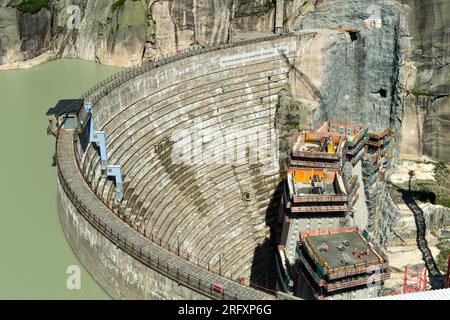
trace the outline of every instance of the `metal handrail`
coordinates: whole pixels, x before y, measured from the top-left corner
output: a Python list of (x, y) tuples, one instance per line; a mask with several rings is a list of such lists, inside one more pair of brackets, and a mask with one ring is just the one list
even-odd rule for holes
[(159, 58), (155, 61), (143, 61), (140, 66), (134, 66), (121, 71), (96, 84), (95, 86), (91, 88), (80, 97), (81, 99), (85, 99), (96, 91), (100, 91), (92, 99), (91, 101), (94, 105), (110, 91), (128, 81), (144, 73), (164, 65), (190, 57), (197, 55), (240, 46), (275, 40), (291, 37), (299, 37), (316, 34), (316, 32), (301, 34), (301, 35), (290, 33), (276, 35), (230, 43), (222, 44), (201, 48), (200, 49), (186, 50), (179, 52), (171, 56), (164, 56)]
[(212, 284), (201, 280), (201, 278), (183, 271), (169, 263), (162, 264), (157, 256), (144, 250), (133, 243), (109, 227), (91, 212), (88, 207), (81, 202), (70, 187), (61, 170), (58, 158), (56, 156), (56, 162), (57, 174), (61, 185), (64, 191), (78, 211), (84, 218), (114, 244), (121, 249), (146, 265), (162, 273), (176, 281), (183, 283), (189, 287), (197, 289), (208, 296), (215, 299), (232, 300), (237, 300), (242, 299), (236, 294), (225, 292), (224, 287), (219, 290)]
[[(143, 62), (140, 67), (132, 67), (121, 71), (114, 75), (109, 77), (88, 90), (81, 98), (84, 99), (96, 91), (100, 90), (100, 94), (96, 94), (91, 101), (94, 105), (110, 91), (127, 81), (146, 72), (163, 65), (189, 57), (204, 53), (256, 43), (280, 39), (294, 36), (299, 37), (306, 35), (316, 34), (312, 32), (307, 34), (297, 35), (291, 33), (260, 38), (227, 44), (223, 44), (210, 47), (179, 52), (175, 55), (170, 57), (163, 57), (153, 62)], [(191, 262), (195, 262), (200, 266), (212, 272), (233, 280), (232, 273), (224, 273), (219, 269), (212, 267), (209, 262), (205, 261), (186, 252), (180, 251), (177, 247), (163, 241), (152, 234), (148, 235), (144, 229), (144, 235), (160, 246)], [(257, 287), (264, 291), (272, 294), (276, 294), (275, 290), (258, 285), (255, 281), (251, 281), (247, 279), (241, 278), (240, 281), (253, 287)], [(80, 115), (80, 119), (85, 118), (82, 124), (86, 124), (88, 115), (83, 115), (83, 109)], [(115, 211), (106, 204), (112, 212)], [(263, 280), (257, 282), (266, 282)], [(77, 160), (78, 167), (80, 165)], [(130, 223), (129, 225), (134, 228)]]
[[(169, 63), (197, 55), (229, 48), (232, 48), (244, 45), (276, 40), (289, 37), (299, 37), (316, 34), (315, 32), (311, 32), (300, 35), (296, 35), (292, 33), (272, 36), (219, 45), (198, 49), (191, 49), (180, 52), (173, 56), (166, 56), (152, 62), (142, 62), (140, 66), (134, 66), (121, 71), (96, 84), (81, 96), (81, 99), (85, 99), (97, 91), (90, 101), (94, 105), (110, 91), (128, 81), (144, 73)], [(180, 251), (176, 246), (172, 246), (151, 234), (149, 236), (144, 229), (144, 235), (155, 243), (173, 253), (190, 261), (207, 270), (233, 280), (231, 273), (224, 273), (219, 269), (211, 267), (211, 264), (184, 251)], [(276, 291), (265, 287), (247, 279), (241, 277), (240, 282), (259, 289), (266, 292), (276, 295)], [(77, 197), (70, 191), (70, 187), (66, 184), (65, 191), (73, 197), (72, 202), (77, 203)], [(86, 124), (88, 115), (83, 113), (83, 108), (79, 116), (83, 124)], [(88, 208), (81, 208), (80, 212), (85, 212), (88, 219), (90, 213)], [(58, 175), (61, 181), (65, 181), (57, 163), (58, 171)], [(114, 212), (106, 203), (105, 205), (113, 212)], [(79, 167), (78, 158), (77, 163)]]

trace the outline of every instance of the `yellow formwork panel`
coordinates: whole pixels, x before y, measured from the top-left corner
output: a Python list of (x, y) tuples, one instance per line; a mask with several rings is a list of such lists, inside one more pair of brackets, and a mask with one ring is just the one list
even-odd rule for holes
[(319, 176), (319, 178), (323, 179), (325, 175), (324, 170), (320, 169), (314, 169), (310, 168), (312, 169), (298, 169), (292, 170), (293, 172), (294, 178), (296, 183), (310, 183), (312, 179), (312, 176), (315, 175)]
[(334, 154), (334, 144), (328, 144), (327, 149), (328, 153), (330, 154)]

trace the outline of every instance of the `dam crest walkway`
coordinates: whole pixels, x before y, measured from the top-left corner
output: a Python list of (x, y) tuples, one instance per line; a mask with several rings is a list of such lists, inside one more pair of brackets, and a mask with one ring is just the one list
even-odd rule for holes
[[(213, 299), (241, 299), (250, 300), (273, 299), (276, 297), (240, 283), (213, 273), (162, 248), (140, 233), (132, 228), (118, 217), (100, 200), (87, 183), (82, 175), (77, 161), (74, 141), (75, 133), (74, 129), (61, 129), (57, 138), (56, 159), (58, 176), (61, 186), (80, 214), (115, 245), (145, 265), (193, 290)], [(213, 289), (215, 283), (221, 283), (222, 290)]]

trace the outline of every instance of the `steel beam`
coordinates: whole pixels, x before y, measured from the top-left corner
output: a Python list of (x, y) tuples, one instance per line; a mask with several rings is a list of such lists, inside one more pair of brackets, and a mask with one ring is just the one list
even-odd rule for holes
[(119, 202), (123, 199), (122, 177), (121, 170), (121, 166), (119, 165), (108, 165), (107, 168), (107, 176), (116, 178), (115, 179), (116, 189), (116, 201)]

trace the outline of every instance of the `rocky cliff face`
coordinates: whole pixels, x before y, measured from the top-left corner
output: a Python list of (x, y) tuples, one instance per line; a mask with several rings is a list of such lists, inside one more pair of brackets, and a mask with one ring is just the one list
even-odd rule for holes
[[(168, 1), (156, 0), (49, 0), (48, 8), (43, 8), (36, 13), (24, 13), (12, 6), (18, 1), (13, 1), (10, 5), (0, 9), (0, 64), (9, 64), (35, 57), (50, 49), (59, 57), (74, 57), (91, 60), (110, 65), (129, 66), (138, 64), (144, 59), (153, 59), (182, 50), (194, 45), (206, 46), (227, 42), (232, 32), (262, 31), (267, 32), (272, 31), (275, 8), (272, 0), (172, 0)], [(79, 9), (70, 6), (78, 6)]]
[(21, 12), (11, 7), (0, 8), (0, 65), (18, 61), (30, 59), (49, 50), (51, 46), (51, 25), (52, 13), (47, 9), (43, 9), (34, 14)]
[(406, 11), (407, 18), (408, 44), (403, 63), (403, 67), (406, 71), (404, 80), (403, 119), (402, 135), (403, 141), (400, 156), (407, 159), (418, 158), (424, 156), (450, 164), (450, 155), (448, 151), (450, 146), (450, 126), (449, 122), (450, 108), (449, 92), (450, 86), (450, 72), (449, 68), (450, 58), (450, 2), (443, 0), (435, 0), (427, 1), (413, 0), (407, 2)]
[[(368, 124), (372, 130), (387, 126), (393, 126), (401, 131), (400, 158), (418, 159), (424, 156), (445, 163), (450, 163), (450, 153), (446, 152), (450, 144), (450, 132), (449, 121), (450, 101), (448, 97), (450, 79), (449, 74), (450, 2), (443, 0), (432, 0), (428, 1), (414, 0), (392, 1), (386, 0), (372, 1), (350, 0), (346, 1), (314, 0), (286, 0), (286, 26), (289, 31), (309, 29), (336, 29), (340, 27), (355, 28), (361, 31), (351, 45), (338, 45), (329, 49), (331, 54), (325, 62), (327, 71), (320, 83), (322, 90), (321, 107), (316, 115), (315, 123), (327, 117), (338, 117)], [(370, 17), (377, 6), (382, 19), (382, 29), (364, 29), (364, 20)]]
[(372, 4), (361, 0), (340, 0), (330, 1), (293, 1), (291, 4), (293, 11), (289, 27), (291, 31), (313, 29), (337, 31), (341, 28), (352, 28), (360, 31), (353, 33), (341, 33), (341, 37), (345, 37), (346, 41), (339, 41), (330, 46), (326, 46), (327, 58), (315, 67), (325, 69), (320, 84), (321, 90), (320, 107), (315, 115), (314, 123), (328, 118), (341, 119), (367, 124), (371, 130), (380, 130), (386, 127), (398, 125), (399, 111), (396, 107), (397, 101), (397, 82), (400, 56), (399, 47), (401, 11), (398, 5), (392, 1), (383, 1), (380, 7), (383, 24), (381, 29), (364, 29), (364, 20), (370, 17), (369, 9)]

